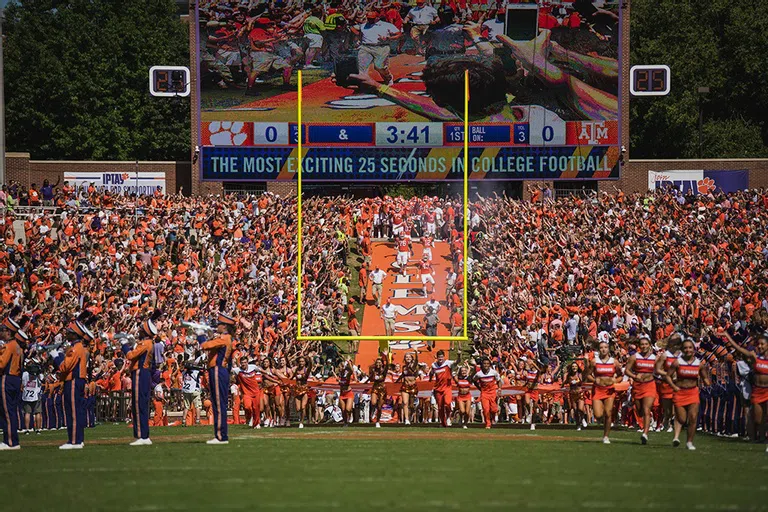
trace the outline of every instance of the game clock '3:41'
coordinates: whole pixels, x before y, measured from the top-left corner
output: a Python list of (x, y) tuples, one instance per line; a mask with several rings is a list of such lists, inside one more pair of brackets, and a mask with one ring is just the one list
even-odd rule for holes
[(418, 147), (441, 146), (443, 142), (443, 127), (442, 123), (419, 123), (403, 122), (381, 123), (376, 123), (376, 146), (411, 147)]

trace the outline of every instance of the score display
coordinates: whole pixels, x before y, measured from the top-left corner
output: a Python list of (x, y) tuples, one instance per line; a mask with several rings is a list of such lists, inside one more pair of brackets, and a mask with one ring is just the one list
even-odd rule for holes
[[(303, 135), (302, 144), (308, 147), (352, 147), (407, 148), (464, 147), (464, 125), (457, 123), (420, 122), (376, 122), (350, 125), (311, 123), (303, 124)], [(614, 145), (618, 143), (618, 121), (573, 121), (551, 120), (545, 124), (538, 118), (526, 123), (473, 123), (469, 125), (469, 147), (501, 146), (544, 147), (592, 145)], [(235, 123), (240, 138), (232, 137), (224, 143), (214, 135), (223, 123), (203, 123), (203, 145), (230, 146), (296, 146), (298, 142), (298, 123), (274, 122)], [(211, 128), (211, 124), (217, 124), (216, 129)]]
[(191, 91), (190, 86), (191, 82), (189, 68), (182, 66), (152, 66), (149, 72), (149, 88), (151, 96), (162, 97), (184, 97), (189, 96)]
[(670, 68), (666, 65), (636, 65), (631, 68), (630, 73), (630, 91), (633, 96), (661, 96), (668, 95), (671, 89), (671, 77)]

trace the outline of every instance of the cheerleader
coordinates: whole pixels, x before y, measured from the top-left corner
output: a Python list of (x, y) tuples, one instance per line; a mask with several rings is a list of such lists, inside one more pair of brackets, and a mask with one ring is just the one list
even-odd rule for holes
[(641, 436), (641, 443), (645, 446), (648, 442), (648, 433), (651, 426), (651, 410), (656, 398), (656, 387), (654, 374), (662, 375), (664, 371), (660, 369), (660, 361), (653, 352), (649, 337), (644, 335), (639, 338), (639, 351), (630, 357), (624, 373), (633, 380), (632, 393), (637, 414), (643, 418), (643, 432)]
[(283, 413), (284, 405), (282, 392), (280, 388), (281, 381), (276, 372), (274, 365), (274, 361), (268, 357), (263, 360), (262, 365), (263, 384), (265, 391), (266, 407), (264, 408), (265, 416), (265, 427), (273, 427), (278, 425), (278, 418), (283, 417)]
[[(753, 409), (753, 417), (756, 436), (755, 439), (758, 442), (764, 442), (766, 434), (766, 424), (768, 420), (768, 336), (764, 335), (758, 337), (756, 343), (756, 350), (752, 351), (741, 347), (726, 331), (725, 335), (734, 349), (745, 356), (746, 361), (751, 367), (754, 373), (754, 382), (752, 388), (751, 402)], [(768, 446), (765, 451), (768, 453)]]
[(299, 429), (304, 429), (304, 419), (307, 413), (308, 399), (309, 391), (308, 380), (311, 373), (311, 369), (308, 364), (308, 359), (304, 356), (299, 356), (297, 360), (297, 366), (291, 372), (291, 377), (296, 383), (293, 389), (294, 401), (295, 407), (299, 414)]
[(568, 386), (568, 391), (569, 409), (574, 411), (573, 412), (578, 431), (587, 426), (586, 417), (585, 400), (582, 388), (583, 378), (583, 372), (579, 367), (577, 363), (573, 362), (568, 366), (562, 382)]
[(342, 418), (344, 426), (352, 423), (354, 415), (354, 393), (351, 389), (351, 384), (354, 378), (354, 368), (350, 360), (346, 359), (338, 364), (338, 373), (335, 369), (333, 373), (337, 380), (339, 385), (339, 404), (342, 414)]
[(456, 403), (463, 429), (466, 429), (469, 422), (472, 402), (471, 389), (471, 383), (469, 379), (469, 371), (466, 366), (462, 366), (453, 378), (458, 388), (458, 394), (456, 399)]
[(619, 363), (610, 353), (610, 344), (606, 341), (601, 341), (598, 350), (594, 358), (589, 360), (585, 373), (584, 381), (594, 384), (592, 401), (594, 414), (597, 421), (603, 418), (604, 428), (603, 444), (610, 444), (609, 436), (611, 428), (613, 410), (616, 393), (614, 385), (618, 382), (622, 375)]
[(402, 415), (405, 425), (410, 425), (411, 409), (412, 404), (418, 393), (417, 380), (420, 374), (418, 359), (418, 352), (407, 352), (404, 357), (402, 372), (399, 376), (396, 382), (402, 382), (400, 394), (402, 402)]
[(371, 407), (375, 408), (376, 412), (375, 428), (380, 428), (380, 421), (384, 402), (386, 398), (386, 387), (385, 383), (387, 376), (387, 369), (384, 363), (386, 361), (380, 356), (369, 369), (369, 380), (372, 384), (371, 401)]
[(696, 357), (694, 343), (687, 339), (682, 345), (682, 353), (669, 365), (669, 370), (665, 371), (664, 378), (666, 382), (673, 390), (673, 398), (675, 409), (675, 420), (673, 446), (678, 447), (680, 443), (679, 438), (680, 433), (687, 420), (687, 441), (686, 446), (688, 450), (696, 450), (693, 441), (696, 431), (700, 399), (699, 378), (707, 386), (711, 385), (708, 368), (704, 362)]
[[(666, 427), (670, 433), (673, 428), (674, 419), (673, 400), (673, 389), (665, 379), (661, 379), (658, 383), (657, 388), (661, 406), (662, 416), (658, 426), (657, 431), (663, 431)], [(680, 354), (681, 338), (679, 334), (674, 334), (667, 339), (666, 349), (659, 354), (660, 364), (665, 372), (669, 372), (670, 367)]]

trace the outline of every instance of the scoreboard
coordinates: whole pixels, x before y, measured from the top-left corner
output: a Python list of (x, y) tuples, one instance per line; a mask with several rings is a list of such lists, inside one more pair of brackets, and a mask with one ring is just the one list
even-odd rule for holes
[[(621, 114), (619, 95), (622, 85), (620, 5), (590, 0), (555, 7), (545, 0), (525, 3), (525, 9), (509, 8), (506, 16), (497, 17), (495, 26), (503, 26), (503, 35), (474, 38), (493, 46), (493, 57), (481, 52), (480, 45), (466, 43), (460, 52), (432, 60), (415, 54), (407, 32), (404, 52), (387, 56), (393, 82), (374, 90), (347, 88), (339, 74), (365, 74), (353, 50), (338, 63), (320, 59), (312, 72), (304, 73), (302, 123), (299, 127), (295, 69), (289, 83), (281, 84), (281, 73), (257, 71), (258, 81), (246, 81), (237, 71), (253, 63), (232, 51), (228, 23), (239, 23), (214, 0), (197, 1), (198, 41), (209, 41), (196, 49), (200, 89), (198, 108), (201, 179), (215, 181), (295, 180), (300, 167), (306, 181), (397, 180), (463, 180), (466, 161), (471, 180), (586, 179), (618, 179), (620, 168)], [(507, 84), (525, 74), (526, 94), (494, 88), (482, 89), (487, 83), (473, 84), (470, 74), (470, 90), (486, 90), (487, 105), (477, 107), (466, 132), (455, 99), (464, 95), (447, 95), (441, 100), (438, 87), (456, 86), (448, 71), (434, 71), (455, 59), (476, 59), (493, 76), (494, 84)], [(259, 59), (287, 59), (289, 47), (272, 55), (258, 54)], [(531, 57), (530, 48), (552, 47), (552, 51)], [(304, 33), (285, 37), (299, 46)], [(597, 12), (599, 20), (590, 25), (577, 21), (592, 18)], [(262, 24), (280, 16), (266, 11)], [(212, 41), (224, 41), (218, 52), (211, 49)], [(368, 70), (375, 82), (379, 77), (375, 69)], [(221, 72), (227, 62), (231, 74)], [(252, 94), (244, 94), (245, 87), (253, 87)], [(465, 139), (469, 154), (464, 158)], [(578, 38), (569, 32), (583, 32)], [(287, 61), (278, 61), (284, 70)]]

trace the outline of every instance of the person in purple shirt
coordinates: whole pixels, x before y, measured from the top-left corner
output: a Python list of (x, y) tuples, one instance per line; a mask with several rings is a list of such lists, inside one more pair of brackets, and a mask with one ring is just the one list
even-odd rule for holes
[(53, 204), (55, 189), (59, 184), (60, 180), (60, 176), (54, 185), (50, 185), (49, 180), (44, 180), (43, 185), (40, 190), (42, 198), (42, 202), (44, 206), (52, 206)]

